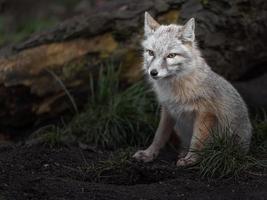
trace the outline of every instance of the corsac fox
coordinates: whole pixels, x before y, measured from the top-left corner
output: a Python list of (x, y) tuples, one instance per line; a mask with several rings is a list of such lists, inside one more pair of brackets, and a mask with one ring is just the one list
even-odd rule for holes
[[(144, 56), (143, 68), (149, 79), (161, 105), (161, 117), (160, 122), (152, 143), (146, 150), (137, 151), (133, 156), (138, 161), (150, 162), (158, 155), (159, 151), (166, 143), (169, 139), (173, 130), (184, 145), (188, 144), (187, 150), (178, 156), (177, 166), (184, 166), (194, 164), (198, 158), (195, 150), (199, 151), (203, 148), (203, 144), (211, 137), (211, 129), (219, 126), (218, 130), (226, 129), (232, 134), (236, 135), (245, 152), (248, 151), (252, 133), (252, 129), (248, 114), (247, 107), (240, 95), (229, 82), (219, 75), (213, 72), (202, 57), (195, 40), (195, 22), (194, 18), (190, 19), (186, 24), (182, 26), (173, 24), (169, 25), (161, 25), (156, 21), (146, 12), (145, 14), (144, 31), (145, 38), (142, 44), (144, 49), (143, 58)], [(188, 140), (188, 132), (192, 132)]]

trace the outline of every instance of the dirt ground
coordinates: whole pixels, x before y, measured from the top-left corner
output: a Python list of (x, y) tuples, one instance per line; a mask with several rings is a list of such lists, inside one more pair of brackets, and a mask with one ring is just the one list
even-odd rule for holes
[(200, 179), (197, 171), (185, 169), (177, 169), (174, 164), (175, 154), (167, 151), (163, 152), (158, 160), (150, 164), (141, 164), (130, 160), (115, 164), (108, 160), (112, 152), (102, 151), (83, 150), (77, 147), (69, 147), (51, 148), (47, 146), (35, 145), (30, 147), (22, 146), (6, 146), (0, 148), (0, 199), (5, 200), (10, 199), (14, 200), (27, 199), (49, 199), (53, 200), (74, 199), (107, 200), (118, 199), (122, 200), (141, 199), (161, 200), (194, 199), (267, 199), (267, 193), (266, 189), (267, 177), (263, 176), (248, 174), (242, 175), (238, 180), (228, 179), (224, 179), (220, 180), (216, 179)]

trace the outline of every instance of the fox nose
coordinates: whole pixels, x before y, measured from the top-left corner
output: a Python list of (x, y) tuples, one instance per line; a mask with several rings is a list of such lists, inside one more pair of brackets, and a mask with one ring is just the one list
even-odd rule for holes
[(158, 71), (156, 69), (152, 69), (154, 70), (151, 70), (150, 74), (153, 78), (154, 77), (158, 75)]

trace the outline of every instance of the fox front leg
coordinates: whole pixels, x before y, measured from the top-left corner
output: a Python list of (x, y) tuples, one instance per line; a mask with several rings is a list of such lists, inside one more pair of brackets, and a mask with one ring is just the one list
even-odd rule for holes
[(190, 149), (186, 156), (183, 158), (179, 158), (176, 164), (178, 166), (189, 166), (195, 164), (198, 158), (198, 155), (193, 151), (199, 151), (203, 149), (204, 144), (207, 140), (209, 138), (210, 132), (214, 125), (216, 120), (216, 118), (213, 114), (209, 113), (198, 113), (195, 120), (194, 125), (193, 134), (190, 145)]
[(152, 143), (146, 150), (140, 150), (136, 152), (133, 156), (136, 160), (146, 162), (150, 162), (154, 160), (157, 156), (158, 155), (161, 148), (164, 147), (164, 146), (169, 139), (174, 125), (173, 121), (166, 108), (162, 107), (161, 116), (160, 122), (157, 130)]

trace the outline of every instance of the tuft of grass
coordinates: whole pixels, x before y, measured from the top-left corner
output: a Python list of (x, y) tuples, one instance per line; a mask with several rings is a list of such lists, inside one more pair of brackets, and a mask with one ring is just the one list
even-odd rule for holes
[(84, 167), (82, 170), (88, 174), (92, 174), (91, 175), (92, 180), (97, 181), (104, 179), (115, 178), (113, 177), (119, 176), (123, 173), (127, 173), (127, 168), (128, 170), (131, 165), (131, 159), (132, 151), (134, 151), (130, 148), (126, 148), (128, 149), (123, 149), (115, 152), (110, 155), (108, 159), (99, 161), (97, 163), (93, 163)]
[(267, 159), (266, 151), (267, 153), (267, 118), (266, 118), (262, 120), (256, 119), (253, 123), (254, 131), (251, 144), (251, 151), (254, 155), (258, 156), (257, 155), (265, 154), (265, 155)]
[[(156, 112), (158, 107), (154, 99), (153, 93), (141, 82), (125, 88), (126, 83), (119, 83), (120, 69), (112, 64), (108, 64), (100, 68), (97, 80), (94, 81), (91, 76), (90, 89), (90, 94), (87, 105), (84, 106), (84, 111), (76, 114), (73, 118), (70, 123), (60, 128), (56, 126), (45, 128), (46, 133), (42, 134), (41, 137), (45, 137), (45, 141), (53, 146), (57, 144), (62, 138), (60, 137), (72, 136), (68, 138), (75, 138), (76, 141), (104, 148), (112, 149), (122, 147), (147, 145), (153, 136), (154, 130), (157, 124), (157, 114)], [(63, 87), (63, 83), (58, 78), (51, 74)], [(69, 97), (71, 97), (65, 86), (63, 88)], [(77, 111), (77, 106), (73, 103), (73, 104)], [(73, 97), (69, 99), (74, 102)]]
[(91, 96), (84, 112), (76, 116), (70, 124), (70, 128), (72, 133), (85, 143), (96, 144), (101, 147), (108, 148), (116, 148), (124, 146), (141, 145), (145, 145), (151, 139), (156, 123), (155, 111), (157, 108), (154, 98), (150, 91), (140, 82), (129, 87), (122, 91), (119, 82), (119, 76), (120, 70), (116, 70), (115, 66), (110, 65), (105, 68), (101, 68), (97, 82), (91, 81)]
[(250, 167), (250, 166), (255, 164), (255, 160), (253, 157), (249, 156), (245, 153), (243, 148), (236, 140), (235, 135), (225, 134), (212, 134), (212, 142), (205, 144), (203, 150), (199, 152), (197, 152), (200, 156), (200, 160), (198, 164), (201, 176), (208, 177), (218, 177), (220, 178), (230, 176), (238, 176), (242, 172)]
[[(253, 168), (260, 168), (266, 169), (267, 166), (266, 157), (264, 159), (264, 153), (266, 156), (267, 128), (267, 121), (259, 121), (254, 128), (254, 132), (252, 137), (252, 141), (250, 147), (250, 152), (246, 153), (244, 150), (244, 146), (238, 141), (238, 136), (232, 133), (228, 129), (222, 130), (212, 130), (212, 137), (209, 143), (204, 144), (204, 148), (200, 151), (196, 152), (200, 157), (197, 167), (199, 169), (201, 176), (206, 177), (215, 178), (234, 177), (238, 177), (241, 173)], [(259, 153), (262, 155), (257, 159), (255, 155)]]
[(57, 74), (52, 71), (47, 69), (46, 71), (56, 80), (61, 87), (63, 91), (64, 91), (71, 103), (76, 114), (78, 114), (78, 107), (74, 99), (67, 88), (66, 87), (64, 83), (62, 81), (57, 75)]
[[(211, 142), (204, 144), (203, 150), (196, 152), (200, 157), (197, 167), (199, 169), (201, 176), (206, 177), (214, 178), (233, 177), (238, 177), (241, 173), (253, 168), (261, 168), (266, 169), (267, 165), (266, 160), (266, 156), (264, 159), (263, 153), (261, 158), (256, 158), (254, 153), (261, 151), (262, 153), (266, 152), (266, 147), (258, 144), (266, 144), (266, 123), (263, 124), (258, 124), (258, 128), (254, 132), (252, 139), (251, 152), (246, 153), (242, 144), (238, 142), (238, 138), (235, 134), (231, 134), (230, 132), (225, 130), (220, 132), (218, 131), (214, 131), (210, 134), (212, 134)], [(258, 149), (254, 148), (258, 145)]]
[(51, 126), (44, 127), (35, 132), (34, 131), (33, 138), (36, 138), (40, 140), (40, 142), (45, 144), (52, 148), (55, 147), (57, 147), (63, 145), (64, 141), (65, 134), (67, 129), (64, 129), (54, 125), (49, 125)]

